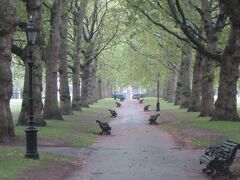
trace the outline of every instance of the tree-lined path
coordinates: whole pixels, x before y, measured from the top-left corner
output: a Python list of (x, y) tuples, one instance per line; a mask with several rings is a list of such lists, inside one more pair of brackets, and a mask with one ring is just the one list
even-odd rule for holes
[(172, 136), (157, 126), (152, 126), (148, 125), (147, 119), (149, 115), (143, 111), (143, 105), (138, 104), (136, 100), (124, 101), (122, 106), (118, 111), (119, 116), (111, 121), (112, 135), (108, 136), (100, 136), (97, 140), (91, 147), (93, 150), (90, 156), (85, 159), (83, 166), (69, 176), (69, 180), (131, 180), (168, 180), (172, 179), (187, 180), (195, 180), (208, 179), (201, 172), (201, 168), (199, 164), (199, 157), (202, 151), (190, 150), (185, 150), (181, 149), (181, 145), (176, 142)]

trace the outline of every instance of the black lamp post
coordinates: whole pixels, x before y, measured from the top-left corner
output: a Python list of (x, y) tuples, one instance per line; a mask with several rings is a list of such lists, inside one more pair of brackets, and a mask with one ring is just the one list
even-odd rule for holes
[(39, 159), (39, 155), (37, 151), (37, 134), (38, 130), (34, 127), (34, 123), (33, 104), (33, 98), (32, 79), (32, 68), (34, 63), (33, 60), (33, 47), (35, 43), (36, 38), (38, 33), (38, 28), (32, 23), (28, 23), (26, 27), (27, 43), (28, 43), (29, 53), (27, 62), (29, 69), (29, 107), (28, 124), (28, 128), (25, 130), (26, 134), (26, 151), (25, 158), (38, 159)]
[(159, 114), (160, 112), (160, 107), (159, 94), (159, 88), (160, 76), (159, 71), (157, 75), (156, 74), (157, 86), (157, 97), (156, 110)]

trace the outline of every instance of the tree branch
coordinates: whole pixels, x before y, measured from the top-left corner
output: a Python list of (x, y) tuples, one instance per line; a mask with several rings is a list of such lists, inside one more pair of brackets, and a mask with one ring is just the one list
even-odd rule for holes
[(181, 22), (178, 17), (176, 13), (176, 9), (173, 3), (172, 4), (172, 0), (168, 0), (170, 8), (174, 15), (175, 20), (179, 23), (181, 28), (183, 32), (188, 38), (196, 47), (197, 51), (198, 50), (204, 55), (219, 62), (221, 61), (221, 55), (219, 54), (214, 53), (209, 51), (194, 35), (189, 28), (189, 26), (187, 26), (185, 19), (184, 21), (184, 17), (185, 17), (182, 9), (180, 5), (179, 0), (176, 0), (177, 5), (176, 5), (179, 12), (180, 12), (181, 16), (183, 19), (183, 21)]
[(20, 58), (24, 64), (25, 64), (27, 57), (27, 51), (26, 53), (27, 49), (26, 46), (24, 49), (14, 44), (13, 44), (11, 49), (12, 53), (18, 56), (19, 58), (20, 56)]
[(96, 53), (94, 57), (96, 58), (99, 54), (101, 54), (102, 51), (107, 47), (117, 34), (118, 32), (118, 28), (120, 23), (118, 20), (118, 23), (115, 29), (115, 32), (114, 33), (107, 43)]

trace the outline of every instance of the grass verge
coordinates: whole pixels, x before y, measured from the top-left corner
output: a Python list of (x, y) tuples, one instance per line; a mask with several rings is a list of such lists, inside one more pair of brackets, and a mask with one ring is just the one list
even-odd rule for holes
[[(96, 121), (98, 119), (104, 121), (109, 121), (110, 119), (109, 112), (106, 110), (113, 107), (114, 109), (115, 103), (112, 98), (106, 98), (90, 106), (90, 108), (83, 108), (81, 112), (76, 112), (72, 115), (64, 116), (64, 121), (54, 120), (47, 120), (47, 127), (38, 127), (38, 139), (39, 145), (44, 145), (65, 146), (72, 146), (83, 147), (91, 144), (94, 139), (96, 135), (100, 130)], [(19, 139), (22, 145), (25, 138), (25, 131), (26, 127), (17, 126), (15, 129), (16, 134)], [(16, 114), (20, 112), (12, 112)], [(14, 109), (17, 110), (16, 106)]]
[(32, 169), (41, 167), (44, 163), (49, 161), (54, 162), (69, 164), (71, 164), (73, 160), (73, 158), (63, 156), (50, 153), (41, 153), (41, 157), (40, 160), (37, 160), (25, 159), (23, 155), (24, 154), (23, 150), (11, 147), (12, 148), (6, 147), (1, 147), (0, 150), (0, 179), (3, 180), (13, 180), (18, 179), (17, 177), (23, 172)]
[[(176, 133), (180, 135), (195, 148), (200, 148), (209, 146), (210, 144), (219, 143), (223, 140), (227, 139), (238, 142), (240, 143), (240, 122), (222, 121), (210, 121), (210, 117), (199, 117), (199, 112), (189, 112), (185, 109), (180, 109), (179, 106), (174, 106), (173, 103), (169, 103), (165, 101), (161, 100), (160, 102), (161, 108), (160, 122), (160, 126), (166, 129), (171, 132)], [(156, 98), (145, 98), (145, 104), (151, 104), (151, 111), (155, 111), (156, 103)]]
[[(96, 121), (98, 119), (104, 121), (110, 121), (110, 115), (107, 109), (115, 107), (115, 101), (111, 98), (105, 98), (107, 99), (100, 100), (96, 103), (90, 106), (90, 108), (83, 108), (81, 112), (76, 112), (72, 115), (64, 116), (64, 121), (52, 120), (47, 121), (47, 127), (38, 127), (38, 145), (67, 146), (82, 147), (90, 145), (95, 140), (96, 136), (100, 130)], [(7, 180), (11, 180), (18, 179), (17, 176), (27, 173), (29, 169), (30, 170), (36, 173), (39, 168), (50, 165), (55, 163), (57, 165), (62, 163), (68, 165), (72, 164), (73, 158), (63, 156), (51, 153), (40, 153), (40, 160), (36, 160), (26, 159), (24, 157), (25, 151), (16, 147), (12, 146), (8, 147), (4, 146), (0, 146), (0, 179)], [(14, 144), (21, 145), (25, 145), (25, 131), (26, 127), (17, 126), (15, 127), (16, 139)], [(12, 110), (15, 123), (20, 111), (21, 102), (16, 102), (16, 101), (12, 103)], [(49, 171), (45, 168), (44, 172)]]

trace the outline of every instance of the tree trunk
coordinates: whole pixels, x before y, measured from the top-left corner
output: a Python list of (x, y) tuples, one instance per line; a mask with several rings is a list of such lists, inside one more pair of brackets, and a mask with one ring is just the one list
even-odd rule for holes
[(13, 38), (13, 34), (15, 29), (16, 17), (16, 6), (17, 2), (14, 0), (4, 0), (0, 2), (0, 38), (0, 65), (1, 63), (0, 70), (0, 85), (1, 89), (0, 94), (0, 142), (7, 142), (11, 139), (9, 138), (15, 136), (12, 116), (10, 108), (10, 101), (12, 94), (13, 85), (12, 84), (12, 75), (11, 70), (10, 68), (12, 59), (11, 55), (11, 51)]
[(174, 105), (180, 105), (180, 95), (182, 84), (180, 80), (180, 75), (178, 75), (177, 88), (176, 86), (175, 98)]
[(166, 99), (169, 103), (173, 103), (175, 99), (176, 84), (177, 78), (177, 73), (175, 69), (173, 70), (171, 70), (171, 76), (169, 80), (168, 81), (168, 86), (167, 95), (167, 99)]
[(188, 44), (183, 50), (183, 63), (182, 67), (183, 66), (182, 76), (182, 85), (180, 93), (180, 108), (187, 108), (189, 107), (190, 93), (190, 88), (191, 68), (192, 54), (192, 50), (190, 46)]
[(92, 64), (91, 69), (92, 79), (91, 77), (92, 81), (90, 83), (90, 93), (89, 91), (91, 99), (90, 100), (90, 104), (92, 104), (96, 102), (96, 88), (97, 90), (96, 86), (97, 78), (96, 76), (97, 72), (97, 59), (93, 61)]
[(182, 50), (181, 64), (180, 67), (177, 79), (177, 83), (175, 95), (175, 100), (174, 105), (180, 105), (181, 101), (181, 94), (183, 83), (184, 64), (184, 60), (183, 55), (184, 57), (184, 51)]
[(112, 94), (113, 93), (112, 88), (108, 82), (107, 86), (108, 88), (108, 92), (107, 97), (110, 98)]
[(98, 98), (98, 99), (102, 99), (103, 98), (102, 87), (102, 80), (99, 78), (97, 82)]
[(95, 103), (99, 100), (98, 87), (98, 80), (96, 76), (94, 82), (94, 88), (95, 86), (94, 91), (94, 97), (93, 102)]
[(201, 88), (202, 70), (202, 57), (199, 52), (196, 52), (195, 61), (195, 63), (193, 69), (193, 73), (192, 90), (190, 100), (190, 105), (188, 109), (189, 112), (200, 112), (201, 102)]
[(51, 14), (51, 27), (48, 45), (48, 51), (46, 59), (46, 89), (45, 104), (44, 108), (43, 113), (45, 119), (52, 119), (63, 120), (63, 118), (60, 112), (58, 105), (58, 86), (57, 84), (58, 80), (57, 76), (58, 72), (59, 59), (60, 51), (60, 31), (59, 33), (61, 23), (62, 7), (62, 0), (56, 0), (54, 3)]
[[(162, 96), (163, 94), (162, 98), (167, 101), (167, 97), (168, 83), (168, 79), (165, 79), (164, 82), (163, 89), (163, 93)], [(157, 88), (156, 90), (156, 97), (157, 95)]]
[(59, 68), (60, 88), (59, 87), (60, 99), (60, 110), (61, 114), (66, 115), (72, 114), (71, 105), (71, 99), (68, 80), (68, 75), (67, 68), (68, 70), (67, 59), (67, 54), (68, 40), (67, 36), (68, 30), (67, 25), (68, 27), (68, 9), (67, 11), (68, 4), (67, 0), (62, 0), (63, 5), (62, 16), (61, 33), (60, 31), (61, 39), (61, 44)]
[(238, 66), (239, 68), (239, 62), (235, 61), (232, 57), (235, 56), (231, 53), (227, 54), (225, 54), (223, 63), (221, 66), (220, 74), (220, 78), (218, 92), (218, 97), (215, 103), (215, 110), (214, 112), (211, 120), (223, 120), (238, 121), (239, 119), (238, 113), (237, 110), (237, 101), (236, 97), (237, 93), (237, 80), (239, 77), (239, 71)]
[(105, 81), (103, 81), (102, 84), (102, 85), (103, 98), (106, 98), (107, 96), (107, 90)]
[(94, 89), (92, 82), (93, 84), (94, 73), (93, 75), (93, 70), (92, 66), (94, 66), (93, 61), (94, 63), (94, 43), (92, 42), (86, 42), (86, 50), (84, 54), (84, 64), (82, 70), (82, 84), (81, 99), (81, 103), (83, 107), (89, 107), (90, 102), (91, 104), (93, 93), (93, 87)]
[[(200, 116), (211, 116), (213, 112), (214, 108), (214, 93), (213, 86), (214, 76), (215, 62), (213, 59), (206, 57), (204, 60), (203, 68), (202, 85), (202, 98)], [(212, 25), (212, 13), (210, 5), (208, 0), (204, 0), (202, 1), (203, 13), (204, 11), (203, 18), (204, 22), (203, 20), (204, 29), (206, 33), (207, 43), (207, 47), (211, 52), (216, 53), (217, 48), (218, 44), (218, 38), (216, 33)]]
[(73, 95), (72, 106), (73, 110), (77, 111), (81, 111), (81, 100), (80, 93), (81, 95), (80, 86), (80, 47), (82, 39), (83, 33), (83, 20), (87, 3), (87, 1), (85, 0), (81, 2), (80, 7), (77, 14), (75, 18), (76, 24), (75, 28), (76, 28), (75, 43), (74, 66), (73, 73), (73, 77), (72, 81), (73, 85)]
[[(81, 106), (80, 89), (80, 61), (79, 61), (75, 59), (74, 62), (74, 67), (73, 71), (72, 84), (73, 88), (72, 90), (73, 96), (72, 105), (72, 109), (75, 111), (81, 111)], [(76, 56), (75, 58), (77, 58)]]
[[(214, 93), (213, 86), (214, 76), (215, 62), (211, 59), (207, 58), (205, 59), (204, 60), (203, 68), (202, 83), (202, 96), (201, 107), (200, 116), (211, 116), (213, 112), (214, 108)], [(212, 46), (212, 48), (215, 48), (216, 46), (216, 44), (212, 44), (208, 43), (208, 45)], [(214, 45), (215, 47), (213, 47)], [(210, 50), (210, 47), (209, 48)]]
[(81, 98), (81, 103), (83, 107), (89, 107), (90, 102), (92, 97), (91, 96), (91, 85), (92, 79), (91, 64), (89, 64), (87, 63), (82, 70), (82, 81)]
[[(42, 27), (42, 2), (43, 1), (40, 0), (36, 1), (28, 1), (27, 8), (28, 16), (32, 15), (32, 21), (39, 27), (40, 31), (33, 50), (34, 61), (33, 70), (33, 78), (32, 82), (33, 90), (33, 107), (34, 121), (35, 125), (40, 126), (44, 126), (47, 124), (43, 117), (42, 110), (43, 112), (42, 93), (42, 67), (43, 47), (43, 43), (44, 39)], [(17, 125), (25, 125), (29, 124), (27, 122), (29, 119), (28, 114), (29, 116), (29, 99), (28, 101), (29, 93), (29, 85), (28, 81), (29, 77), (28, 78), (29, 73), (28, 66), (26, 62), (28, 60), (24, 59), (26, 60), (22, 60), (25, 62), (25, 71), (24, 82), (23, 97), (20, 115), (19, 115), (17, 123)]]
[(232, 0), (221, 0), (226, 10), (228, 15), (231, 22), (231, 29), (227, 45), (224, 51), (221, 64), (220, 77), (218, 92), (218, 97), (215, 103), (215, 109), (211, 120), (222, 120), (239, 121), (239, 118), (237, 110), (237, 101), (236, 97), (237, 91), (237, 81), (239, 77), (239, 73), (240, 53), (240, 12), (236, 10), (240, 8), (240, 2)]

